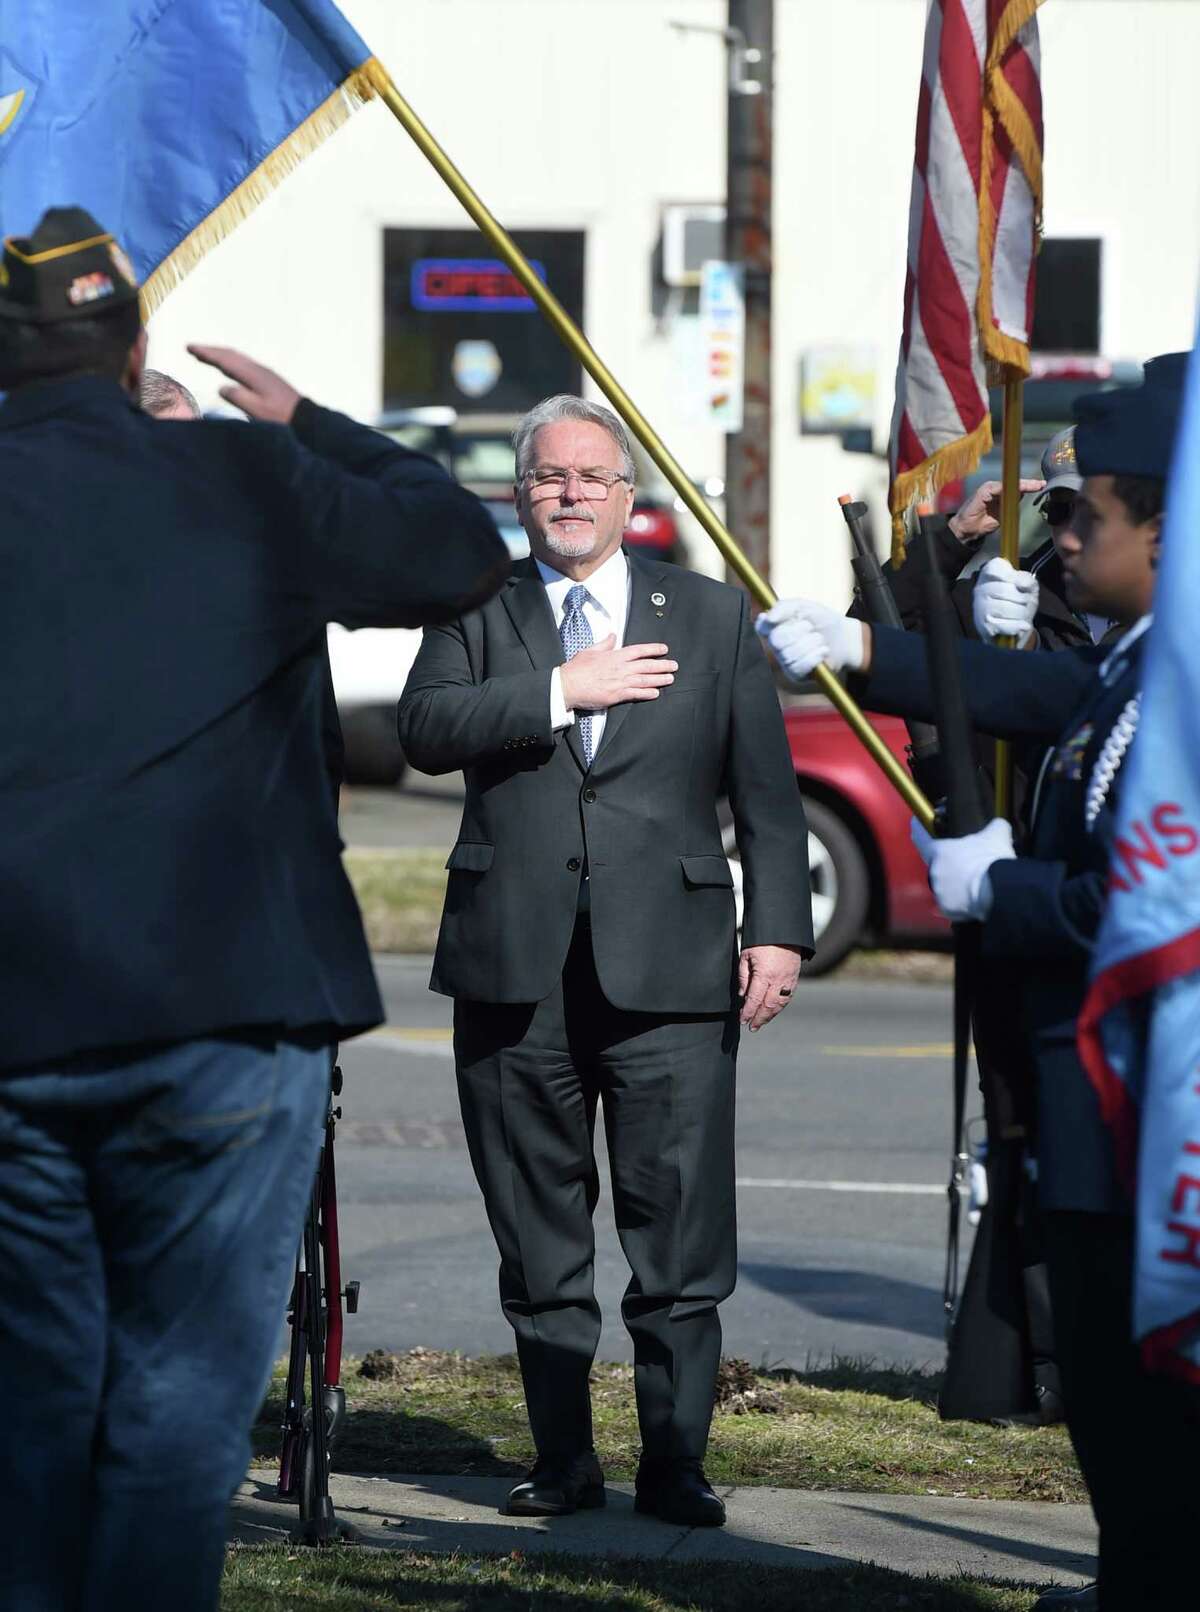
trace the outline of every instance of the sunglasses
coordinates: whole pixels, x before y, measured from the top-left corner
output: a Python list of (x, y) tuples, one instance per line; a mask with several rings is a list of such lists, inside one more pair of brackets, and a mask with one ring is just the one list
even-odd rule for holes
[(1043, 519), (1050, 528), (1057, 529), (1066, 526), (1073, 515), (1075, 506), (1075, 498), (1065, 498), (1051, 499), (1044, 504), (1042, 510)]

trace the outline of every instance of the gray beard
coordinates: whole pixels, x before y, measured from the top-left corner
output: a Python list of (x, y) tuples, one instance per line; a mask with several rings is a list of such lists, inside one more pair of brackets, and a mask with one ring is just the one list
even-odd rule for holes
[(555, 523), (551, 523), (545, 531), (544, 540), (548, 551), (565, 558), (581, 558), (589, 556), (595, 549), (597, 542), (597, 536), (594, 524), (583, 537), (573, 538), (556, 532)]

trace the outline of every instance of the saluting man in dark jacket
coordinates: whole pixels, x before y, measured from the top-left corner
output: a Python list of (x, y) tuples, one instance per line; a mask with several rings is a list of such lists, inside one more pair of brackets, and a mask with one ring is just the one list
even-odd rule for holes
[[(508, 1499), (513, 1512), (555, 1514), (604, 1503), (603, 1475), (593, 1450), (588, 1374), (601, 1329), (593, 1288), (593, 1214), (598, 1188), (592, 1136), (597, 1101), (604, 1103), (618, 1233), (632, 1270), (622, 1314), (633, 1340), (642, 1452), (636, 1504), (674, 1522), (721, 1524), (725, 1510), (702, 1473), (720, 1351), (719, 1303), (733, 1290), (736, 1268), (733, 1147), (734, 1071), (739, 1021), (756, 1030), (787, 1005), (812, 938), (805, 824), (777, 698), (742, 591), (626, 552), (620, 543), (632, 503), (634, 468), (623, 426), (609, 410), (567, 395), (543, 401), (517, 427), (515, 500), (533, 555), (485, 608), (426, 633), (399, 706), (405, 753), (426, 772), (465, 771), (466, 803), (450, 875), (432, 987), (455, 997), (455, 1051), (466, 1134), (501, 1256), (501, 1300), (516, 1337), (538, 1465)], [(739, 959), (731, 878), (716, 807), (729, 794), (747, 893)]]
[[(962, 644), (963, 691), (976, 726), (998, 737), (1054, 741), (1033, 799), (1028, 854), (1014, 856), (1011, 825), (997, 818), (976, 835), (938, 841), (917, 834), (939, 905), (950, 919), (982, 922), (984, 956), (1022, 961), (1020, 1007), (1037, 1066), (1038, 1194), (1046, 1219), (1047, 1262), (1067, 1421), (1100, 1525), (1100, 1612), (1184, 1607), (1194, 1600), (1194, 1548), (1200, 1511), (1193, 1459), (1200, 1428), (1200, 1387), (1146, 1374), (1133, 1344), (1131, 1317), (1133, 1255), (1131, 1206), (1119, 1186), (1110, 1138), (1076, 1048), (1075, 1031), (1107, 892), (1122, 768), (1137, 731), (1143, 652), (1151, 611), (1167, 475), (1188, 355), (1170, 354), (1148, 363), (1142, 387), (1079, 399), (1075, 445), (1083, 485), (1061, 544), (1071, 608), (1121, 625), (1115, 643), (1042, 656)], [(862, 626), (808, 601), (789, 600), (763, 618), (773, 649), (790, 677), (805, 676), (818, 661), (859, 674), (867, 707), (927, 720), (934, 716), (924, 642), (915, 635)]]
[(0, 733), (0, 1377), (8, 1385), (0, 1450), (5, 1612), (115, 1611), (140, 1605), (203, 1612), (217, 1606), (228, 1501), (246, 1467), (249, 1429), (267, 1381), (328, 1098), (329, 1045), (383, 1017), (356, 904), (345, 874), (320, 737), (326, 621), (391, 626), (443, 619), (486, 600), (508, 573), (506, 551), (485, 511), (434, 464), (306, 400), (270, 371), (222, 349), (194, 350), (238, 382), (224, 394), (263, 423), (154, 420), (135, 406), (145, 350), (135, 285), (118, 243), (82, 210), (50, 210), (30, 237), (5, 241), (0, 279), (0, 677), (6, 695)]

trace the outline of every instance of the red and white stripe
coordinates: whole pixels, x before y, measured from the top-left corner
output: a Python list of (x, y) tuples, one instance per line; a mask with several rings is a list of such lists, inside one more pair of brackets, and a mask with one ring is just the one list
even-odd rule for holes
[(1040, 214), (1042, 130), (1036, 0), (930, 0), (918, 111), (903, 328), (891, 444), (894, 511), (898, 518), (913, 501), (931, 497), (946, 480), (969, 472), (992, 444), (987, 395), (987, 359), (1028, 371), (1038, 219)]

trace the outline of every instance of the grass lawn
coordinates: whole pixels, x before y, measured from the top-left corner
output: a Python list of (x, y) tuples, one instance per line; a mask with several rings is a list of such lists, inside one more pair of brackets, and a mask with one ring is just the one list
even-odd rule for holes
[(344, 864), (356, 892), (372, 951), (403, 953), (430, 953), (434, 951), (447, 879), (445, 868), (447, 850), (345, 851)]
[[(937, 1375), (885, 1370), (849, 1361), (807, 1372), (753, 1372), (745, 1363), (725, 1362), (705, 1470), (713, 1483), (1030, 1500), (1084, 1501), (1084, 1489), (1063, 1429), (1002, 1429), (971, 1423), (940, 1423), (936, 1413)], [(361, 1473), (509, 1474), (531, 1465), (533, 1454), (514, 1356), (474, 1358), (420, 1349), (366, 1362), (384, 1375), (363, 1376), (363, 1362), (348, 1359), (343, 1377), (351, 1410), (333, 1451), (334, 1470)], [(607, 1364), (593, 1369), (596, 1444), (607, 1473), (615, 1482), (633, 1480), (639, 1448), (631, 1366)], [(283, 1370), (281, 1365), (255, 1431), (257, 1458), (269, 1459), (277, 1452)]]
[(811, 1573), (739, 1563), (612, 1562), (566, 1557), (530, 1561), (517, 1552), (502, 1557), (446, 1556), (340, 1549), (319, 1552), (255, 1546), (231, 1548), (222, 1591), (221, 1612), (280, 1612), (308, 1608), (332, 1612), (577, 1612), (765, 1612), (1028, 1612), (1037, 1596), (1035, 1590), (966, 1580), (922, 1580), (870, 1567)]

